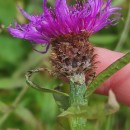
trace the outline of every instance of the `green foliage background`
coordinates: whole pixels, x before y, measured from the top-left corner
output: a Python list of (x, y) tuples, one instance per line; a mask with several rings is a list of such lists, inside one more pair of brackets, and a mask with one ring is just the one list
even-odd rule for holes
[[(53, 130), (62, 130), (62, 128), (57, 124), (56, 117), (58, 113), (58, 109), (56, 104), (51, 94), (42, 93), (27, 87), (24, 76), (26, 71), (38, 67), (51, 67), (49, 61), (49, 53), (44, 55), (39, 54), (33, 51), (31, 46), (28, 41), (23, 40), (14, 38), (8, 34), (7, 28), (13, 21), (15, 19), (21, 23), (26, 23), (27, 21), (16, 8), (16, 4), (18, 4), (28, 12), (32, 14), (39, 14), (42, 10), (42, 0), (0, 0), (0, 130)], [(130, 7), (130, 0), (112, 0), (114, 5), (122, 7), (122, 18), (117, 26), (102, 30), (96, 34), (91, 38), (91, 41), (94, 45), (107, 48), (113, 50), (121, 51), (126, 53), (130, 48), (130, 37), (129, 39), (130, 31), (129, 33), (130, 27), (130, 14), (128, 14)], [(130, 112), (128, 107), (121, 105), (120, 111), (113, 115), (106, 118), (101, 119), (92, 121), (88, 121), (88, 130), (126, 130), (130, 129)], [(56, 86), (63, 82), (50, 76), (45, 73), (41, 73), (38, 75), (33, 77), (33, 80), (46, 87), (50, 88)], [(92, 103), (95, 104), (108, 100), (105, 96), (94, 95), (91, 100)], [(65, 84), (63, 88), (66, 92), (68, 88), (68, 84)], [(53, 5), (54, 0), (48, 0), (49, 5)], [(72, 0), (68, 0), (69, 3), (73, 2)]]

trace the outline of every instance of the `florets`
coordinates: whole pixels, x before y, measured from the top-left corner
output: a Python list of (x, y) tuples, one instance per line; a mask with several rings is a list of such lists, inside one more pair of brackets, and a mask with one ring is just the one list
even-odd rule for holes
[(120, 15), (117, 11), (121, 9), (120, 8), (114, 7), (111, 6), (111, 0), (107, 0), (105, 3), (103, 0), (84, 0), (84, 2), (81, 2), (77, 1), (76, 4), (71, 6), (67, 5), (66, 0), (57, 0), (55, 1), (55, 5), (53, 10), (47, 7), (47, 0), (43, 0), (43, 10), (44, 10), (42, 14), (37, 16), (27, 14), (24, 10), (19, 7), (18, 6), (19, 9), (22, 13), (30, 22), (27, 24), (20, 25), (15, 22), (15, 27), (14, 29), (11, 25), (9, 28), (9, 32), (15, 37), (24, 39), (35, 42), (37, 44), (51, 44), (51, 39), (54, 38), (58, 37), (61, 35), (72, 33), (80, 34), (83, 31), (87, 32), (87, 33), (92, 35), (106, 26), (115, 24), (118, 20)]

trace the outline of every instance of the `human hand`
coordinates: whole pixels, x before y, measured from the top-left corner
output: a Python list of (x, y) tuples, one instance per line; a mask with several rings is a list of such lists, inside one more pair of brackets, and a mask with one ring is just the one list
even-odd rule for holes
[[(130, 106), (130, 64), (129, 64), (127, 65), (123, 68), (117, 72), (103, 83), (96, 91), (96, 93), (106, 95), (108, 95), (108, 92), (111, 88), (115, 94), (118, 101), (128, 106)], [(116, 52), (101, 48), (95, 48), (95, 53), (98, 54), (97, 59), (98, 62), (99, 60), (99, 63), (97, 63), (97, 68), (96, 73), (98, 74), (105, 69), (115, 61), (124, 55), (121, 53)]]

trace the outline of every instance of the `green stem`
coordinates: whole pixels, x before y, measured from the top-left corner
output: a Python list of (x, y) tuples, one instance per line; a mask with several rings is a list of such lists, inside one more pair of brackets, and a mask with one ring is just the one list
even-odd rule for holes
[(123, 45), (126, 41), (129, 33), (130, 27), (129, 29), (130, 21), (130, 3), (129, 1), (129, 5), (128, 10), (129, 8), (128, 13), (125, 25), (123, 30), (119, 41), (115, 49), (116, 51), (120, 51), (122, 49)]
[(78, 75), (77, 77), (77, 75), (73, 77), (70, 81), (70, 99), (71, 107), (75, 107), (74, 108), (76, 112), (77, 113), (73, 113), (76, 114), (70, 118), (70, 122), (71, 130), (86, 130), (86, 124), (87, 120), (83, 117), (78, 114), (79, 113), (81, 112), (81, 106), (86, 104), (86, 98), (85, 100), (84, 96), (86, 89), (86, 87), (84, 75)]

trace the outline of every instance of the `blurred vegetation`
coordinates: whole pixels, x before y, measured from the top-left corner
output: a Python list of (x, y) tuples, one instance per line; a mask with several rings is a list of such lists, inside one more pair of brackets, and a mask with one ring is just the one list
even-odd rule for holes
[[(34, 51), (28, 41), (23, 40), (14, 38), (8, 34), (7, 27), (13, 22), (14, 18), (22, 24), (27, 22), (27, 21), (16, 8), (16, 4), (18, 4), (28, 12), (32, 14), (39, 14), (42, 10), (42, 0), (5, 0), (7, 1), (0, 0), (0, 130), (62, 130), (62, 128), (57, 124), (56, 120), (56, 116), (58, 113), (58, 109), (56, 104), (51, 94), (42, 93), (27, 87), (25, 80), (25, 72), (31, 69), (38, 67), (51, 67), (49, 61), (49, 53), (44, 55), (38, 53)], [(126, 52), (130, 49), (130, 40), (129, 36), (130, 32), (130, 0), (112, 0), (114, 5), (122, 7), (122, 17), (118, 25), (107, 29), (103, 29), (92, 37), (91, 41), (94, 45), (107, 48), (113, 50), (119, 51)], [(88, 121), (88, 130), (126, 130), (130, 129), (130, 115), (129, 108), (123, 105), (121, 105), (120, 111), (113, 115), (99, 120)], [(33, 77), (33, 80), (42, 85), (49, 88), (56, 86), (63, 82), (50, 76), (46, 73), (41, 73), (38, 75)], [(94, 95), (91, 100), (91, 103), (95, 104), (104, 101), (108, 99), (104, 96)], [(49, 5), (53, 5), (54, 0), (48, 0)], [(67, 83), (63, 88), (68, 89)], [(72, 0), (67, 1), (72, 2)]]

